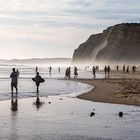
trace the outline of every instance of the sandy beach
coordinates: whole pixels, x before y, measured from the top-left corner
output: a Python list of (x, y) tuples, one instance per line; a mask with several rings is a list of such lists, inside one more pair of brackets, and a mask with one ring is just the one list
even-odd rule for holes
[[(79, 75), (79, 79), (75, 80), (74, 79), (68, 80), (61, 80), (64, 74), (56, 76), (52, 75), (55, 78), (45, 78), (46, 82), (40, 86), (40, 101), (38, 105), (35, 90), (35, 85), (31, 81), (30, 77), (24, 78), (26, 75), (19, 79), (19, 92), (18, 97), (11, 97), (11, 95), (8, 91), (9, 83), (9, 79), (0, 79), (1, 86), (3, 82), (4, 83), (1, 89), (0, 114), (0, 139), (5, 140), (24, 140), (28, 139), (35, 140), (47, 140), (93, 140), (133, 140), (131, 139), (139, 140), (140, 128), (139, 129), (140, 123), (140, 111), (139, 104), (139, 73), (137, 74), (122, 75), (122, 73), (112, 72), (109, 79), (104, 79), (104, 72), (99, 72), (96, 80), (92, 79), (92, 75), (90, 71), (83, 72), (83, 70)], [(124, 113), (123, 117), (118, 116), (120, 111)], [(96, 114), (91, 117), (92, 111)], [(30, 73), (28, 75), (32, 76)]]
[[(140, 106), (140, 77), (139, 73), (133, 74), (125, 74), (113, 72), (110, 76), (111, 77), (108, 79), (92, 79), (94, 80), (88, 79), (79, 79), (75, 81), (77, 81), (89, 84), (95, 86), (95, 88), (91, 91), (88, 93), (83, 94), (78, 96), (80, 99), (84, 99), (89, 100), (96, 102), (114, 103), (120, 104), (135, 105)], [(114, 76), (118, 76), (121, 78), (111, 78)]]

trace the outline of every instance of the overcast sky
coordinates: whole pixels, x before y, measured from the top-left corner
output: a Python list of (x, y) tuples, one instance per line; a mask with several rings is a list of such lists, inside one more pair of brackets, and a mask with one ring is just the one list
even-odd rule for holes
[(92, 34), (100, 32), (107, 27), (118, 23), (127, 22), (140, 22), (140, 0), (0, 0), (0, 58), (12, 59), (13, 58), (31, 58), (38, 57), (36, 58), (61, 57), (72, 57), (73, 51)]

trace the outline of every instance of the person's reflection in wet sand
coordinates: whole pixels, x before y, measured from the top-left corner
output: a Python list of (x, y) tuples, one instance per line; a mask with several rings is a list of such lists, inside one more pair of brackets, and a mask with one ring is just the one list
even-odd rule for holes
[(14, 112), (18, 111), (18, 99), (17, 95), (15, 96), (12, 95), (11, 98), (11, 110)]
[(44, 103), (45, 102), (41, 102), (39, 96), (39, 92), (37, 92), (36, 97), (36, 101), (32, 104), (36, 106), (37, 110), (41, 109), (40, 108)]

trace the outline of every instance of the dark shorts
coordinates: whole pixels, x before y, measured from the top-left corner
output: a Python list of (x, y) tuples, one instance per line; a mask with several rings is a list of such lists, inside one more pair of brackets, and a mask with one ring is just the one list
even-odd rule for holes
[(11, 81), (11, 87), (17, 88), (17, 83), (12, 83)]
[(36, 86), (39, 86), (41, 84), (38, 82), (36, 82)]

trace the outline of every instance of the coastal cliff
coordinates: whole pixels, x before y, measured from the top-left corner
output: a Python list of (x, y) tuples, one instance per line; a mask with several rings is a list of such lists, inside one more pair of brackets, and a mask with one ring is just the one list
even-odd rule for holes
[(108, 28), (101, 33), (93, 35), (91, 35), (87, 41), (83, 43), (74, 51), (73, 58), (73, 63), (83, 63), (92, 64), (96, 62), (105, 63), (129, 63), (134, 63), (134, 62), (138, 63), (140, 59), (140, 24), (130, 23), (131, 24), (125, 23), (127, 24), (122, 23), (124, 24), (119, 24)]

